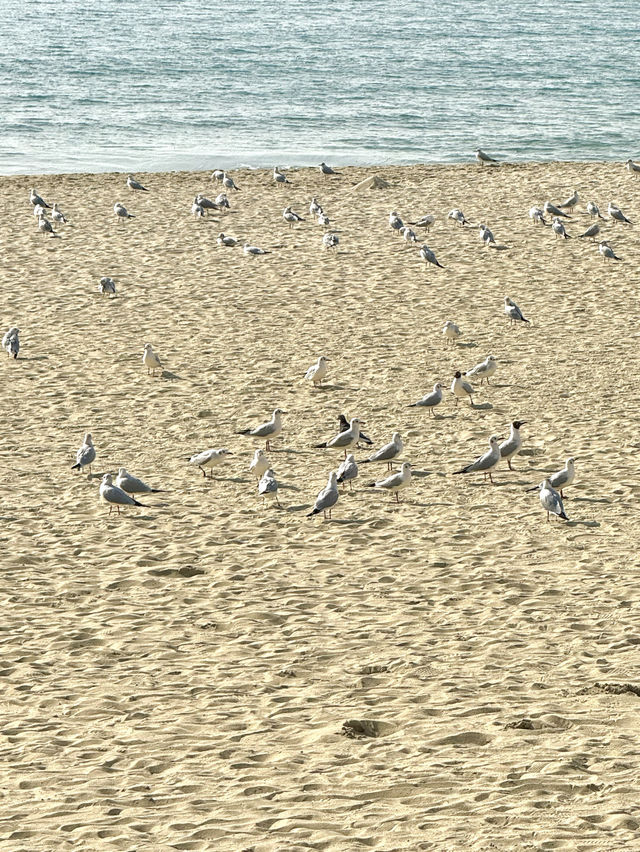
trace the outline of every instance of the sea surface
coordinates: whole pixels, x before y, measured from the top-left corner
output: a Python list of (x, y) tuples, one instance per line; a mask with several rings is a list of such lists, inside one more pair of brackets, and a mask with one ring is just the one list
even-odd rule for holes
[(486, 0), (480, 3), (469, 0), (337, 0), (311, 1), (105, 0), (101, 2), (0, 0), (0, 99), (3, 121), (0, 136), (0, 173), (142, 171), (303, 165), (318, 164), (401, 164), (469, 161), (476, 147), (511, 161), (566, 160), (623, 160), (640, 155), (640, 64), (638, 60), (638, 6), (636, 0), (605, 3), (600, 0)]

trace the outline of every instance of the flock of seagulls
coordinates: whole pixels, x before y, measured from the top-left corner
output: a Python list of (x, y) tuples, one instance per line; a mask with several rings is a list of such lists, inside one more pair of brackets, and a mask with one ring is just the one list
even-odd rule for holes
[[(308, 518), (321, 514), (329, 520), (340, 496), (340, 487), (352, 490), (362, 465), (385, 463), (388, 476), (367, 483), (367, 487), (388, 492), (396, 502), (400, 502), (400, 492), (412, 484), (411, 462), (401, 460), (404, 444), (399, 432), (394, 431), (390, 440), (358, 463), (354, 451), (364, 445), (371, 447), (374, 442), (361, 430), (366, 424), (356, 416), (349, 420), (341, 413), (338, 433), (314, 447), (342, 451), (343, 457), (317, 496)], [(282, 507), (278, 496), (279, 485), (267, 454), (272, 450), (272, 442), (282, 434), (284, 409), (275, 408), (269, 420), (237, 433), (265, 441), (265, 451), (256, 448), (248, 470), (257, 480), (259, 497)], [(503, 460), (512, 471), (512, 462), (522, 447), (523, 439), (520, 431), (526, 421), (513, 420), (507, 440), (491, 435), (487, 451), (453, 474), (480, 474), (493, 483), (493, 473)], [(99, 490), (100, 500), (119, 513), (122, 507), (143, 506), (133, 495), (160, 492), (121, 467), (114, 483), (112, 473), (103, 474)], [(527, 491), (538, 490), (540, 502), (547, 514), (568, 520), (563, 504), (564, 490), (573, 484), (575, 477), (575, 458), (568, 458), (564, 467)], [(566, 227), (581, 199), (576, 191), (558, 205), (548, 201), (530, 208), (529, 215), (534, 224), (550, 225), (556, 237), (571, 239)], [(472, 408), (475, 391), (469, 380), (474, 379), (487, 387), (498, 369), (498, 362), (492, 354), (465, 371), (457, 370), (452, 378), (451, 391), (455, 404), (468, 400)], [(211, 177), (226, 189), (212, 200), (200, 193), (194, 199), (191, 212), (198, 217), (205, 217), (210, 210), (223, 211), (230, 209), (227, 191), (241, 192), (233, 178), (222, 170), (215, 170)], [(29, 198), (40, 232), (56, 236), (53, 223), (58, 227), (69, 223), (57, 204), (50, 205), (32, 188)], [(389, 214), (388, 227), (408, 243), (419, 243), (414, 227), (429, 231), (437, 219), (429, 213), (405, 225), (398, 213), (393, 211)], [(190, 456), (186, 461), (200, 469), (205, 479), (233, 453), (223, 447), (205, 449)], [(96, 452), (91, 433), (86, 433), (71, 469), (91, 472)], [(444, 401), (444, 385), (438, 380), (430, 392), (408, 407), (427, 409), (430, 417), (437, 417), (436, 410)], [(303, 376), (314, 389), (321, 387), (329, 372), (329, 358), (322, 354)], [(595, 240), (605, 219), (594, 200), (586, 204), (586, 213), (596, 220), (578, 237)], [(141, 361), (151, 377), (164, 370), (162, 362), (150, 343), (145, 343)], [(504, 298), (504, 312), (510, 325), (531, 325), (512, 297)], [(12, 326), (2, 337), (2, 348), (16, 360), (20, 350), (19, 329)], [(462, 335), (459, 325), (449, 320), (442, 329), (445, 344), (455, 346)], [(309, 206), (309, 215), (325, 228), (329, 227), (330, 219), (314, 196)], [(631, 226), (632, 222), (616, 204), (610, 202), (607, 209), (610, 223)], [(453, 208), (445, 217), (462, 228), (473, 226), (460, 208)], [(428, 265), (444, 268), (426, 243), (420, 246), (419, 256)], [(102, 295), (116, 296), (116, 282), (110, 277), (101, 277), (98, 288)], [(487, 248), (495, 244), (494, 234), (485, 223), (478, 224), (479, 238)], [(292, 228), (307, 220), (287, 205), (282, 218)], [(241, 241), (221, 231), (216, 238), (219, 246), (227, 248), (237, 247)], [(604, 260), (620, 260), (606, 239), (597, 246)], [(118, 201), (113, 209), (119, 223), (136, 217)], [(132, 175), (128, 175), (126, 185), (133, 193), (151, 191)], [(278, 185), (292, 184), (284, 171), (275, 165), (272, 179)], [(337, 233), (328, 232), (323, 235), (322, 246), (332, 249), (339, 245)], [(478, 148), (476, 158), (480, 165), (499, 165), (497, 160)], [(245, 242), (242, 249), (245, 255), (263, 255), (271, 252)], [(322, 162), (318, 168), (324, 176), (337, 176), (341, 174)], [(630, 171), (640, 173), (640, 165), (628, 160), (625, 167)]]

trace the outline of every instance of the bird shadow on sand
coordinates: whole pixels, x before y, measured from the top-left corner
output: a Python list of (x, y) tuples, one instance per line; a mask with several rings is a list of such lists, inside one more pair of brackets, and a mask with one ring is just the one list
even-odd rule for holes
[(608, 504), (613, 501), (608, 498), (599, 498), (579, 497), (575, 496), (577, 497), (565, 498), (563, 499), (571, 499), (572, 502), (582, 502), (593, 503)]
[(182, 377), (179, 376), (167, 370), (163, 370), (162, 375), (161, 373), (161, 378), (169, 380), (182, 380)]
[(478, 404), (474, 403), (471, 407), (475, 410), (492, 410), (494, 406), (490, 403), (487, 402)]
[(278, 486), (280, 490), (287, 490), (297, 492), (301, 491), (300, 487), (291, 484), (283, 483), (278, 483)]
[(314, 391), (325, 391), (344, 390), (346, 386), (334, 384), (324, 384), (322, 385), (318, 385), (313, 388)]
[(583, 526), (591, 528), (595, 528), (601, 526), (599, 522), (595, 521), (582, 521), (570, 519), (570, 520), (566, 522), (567, 526), (572, 526), (570, 527), (579, 526)]
[(478, 344), (474, 342), (468, 342), (464, 343), (458, 342), (457, 341), (456, 346), (462, 348), (477, 348)]
[(491, 245), (490, 248), (496, 251), (503, 251), (508, 250), (509, 246), (502, 244), (494, 244), (496, 245)]
[(48, 356), (44, 355), (38, 356), (21, 356), (17, 359), (13, 360), (24, 361), (36, 361), (49, 360)]
[(370, 521), (367, 519), (345, 519), (331, 518), (322, 520), (329, 524), (344, 525), (363, 525), (368, 523)]

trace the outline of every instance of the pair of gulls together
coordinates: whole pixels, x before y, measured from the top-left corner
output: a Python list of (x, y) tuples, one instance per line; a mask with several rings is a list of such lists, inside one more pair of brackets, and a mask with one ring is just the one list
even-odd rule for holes
[[(234, 247), (239, 245), (240, 241), (232, 236), (220, 232), (218, 235), (217, 240), (218, 245), (225, 247)], [(244, 254), (253, 256), (270, 254), (271, 252), (252, 245), (249, 243), (243, 243), (243, 250)]]
[(489, 450), (461, 470), (455, 471), (454, 475), (478, 472), (483, 473), (484, 479), (488, 478), (493, 484), (492, 472), (502, 459), (506, 459), (509, 469), (513, 470), (512, 460), (519, 452), (522, 446), (522, 437), (519, 430), (527, 421), (512, 421), (509, 438), (501, 443), (501, 439), (493, 435), (489, 440)]
[(221, 193), (213, 201), (203, 194), (196, 195), (191, 207), (191, 213), (197, 218), (203, 218), (207, 216), (209, 210), (222, 211), (230, 208), (230, 204), (226, 193)]
[(18, 327), (11, 327), (3, 336), (1, 345), (10, 357), (17, 359), (20, 350), (19, 331)]
[(46, 203), (42, 197), (37, 192), (35, 188), (30, 189), (29, 201), (33, 205), (34, 215), (37, 219), (37, 226), (40, 232), (55, 237), (59, 236), (55, 232), (51, 223), (46, 217), (46, 210), (51, 210), (51, 219), (58, 224), (67, 224), (67, 220), (60, 210), (58, 204), (54, 203), (52, 207)]
[(227, 189), (232, 189), (236, 191), (240, 191), (234, 181), (224, 170), (216, 169), (212, 175), (212, 179), (217, 181), (221, 183)]
[[(337, 503), (339, 496), (338, 483), (350, 480), (357, 476), (357, 465), (353, 474), (354, 461), (350, 466), (343, 463), (337, 471), (331, 471), (326, 486), (318, 493), (312, 510), (306, 517), (311, 517), (322, 512), (326, 520), (330, 519), (333, 506)], [(404, 462), (399, 470), (384, 479), (367, 484), (367, 486), (392, 493), (396, 502), (400, 503), (399, 492), (411, 484), (411, 466), (410, 462)]]
[[(273, 175), (273, 180), (280, 185), (291, 184), (291, 182), (284, 173), (278, 166), (274, 166)], [(325, 175), (340, 175), (341, 173), (336, 171), (325, 163), (321, 162), (318, 167), (321, 173)]]
[[(494, 356), (489, 355), (485, 360), (466, 372), (466, 376), (479, 378), (482, 385), (486, 381), (489, 385), (489, 379), (495, 374), (497, 367), (497, 362)], [(431, 416), (435, 416), (434, 409), (443, 401), (443, 385), (437, 381), (432, 391), (416, 402), (409, 405), (409, 407), (420, 407), (427, 408)], [(461, 372), (456, 371), (451, 387), (457, 405), (460, 399), (469, 398), (472, 406), (474, 390), (470, 383), (465, 380)]]

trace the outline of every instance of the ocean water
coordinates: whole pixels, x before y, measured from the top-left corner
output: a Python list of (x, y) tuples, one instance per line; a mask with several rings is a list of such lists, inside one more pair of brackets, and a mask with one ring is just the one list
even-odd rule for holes
[(320, 4), (304, 0), (213, 2), (206, 0), (103, 0), (99, 4), (74, 0), (44, 4), (39, 0), (0, 0), (0, 84), (3, 124), (0, 140), (0, 173), (169, 170), (304, 165), (326, 161), (334, 165), (469, 161), (478, 146), (507, 160), (622, 160), (640, 155), (640, 111), (636, 0), (608, 4), (598, 0), (488, 0), (478, 3), (467, 0), (326, 0)]

